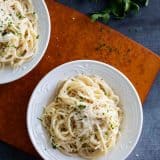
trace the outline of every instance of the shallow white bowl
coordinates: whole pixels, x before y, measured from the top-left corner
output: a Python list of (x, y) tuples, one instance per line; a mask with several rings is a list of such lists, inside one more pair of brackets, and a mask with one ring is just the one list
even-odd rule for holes
[(123, 109), (124, 114), (124, 118), (122, 124), (121, 135), (118, 139), (116, 146), (107, 154), (99, 158), (98, 160), (123, 160), (128, 157), (128, 156), (134, 148), (137, 143), (141, 133), (143, 120), (142, 106), (138, 95), (135, 89), (131, 83), (121, 72), (109, 65), (97, 61), (85, 60), (78, 60), (80, 61), (75, 61), (64, 64), (54, 69), (45, 76), (40, 82), (35, 89), (32, 95), (28, 106), (27, 119), (27, 126), (30, 138), (35, 148), (40, 155), (46, 160), (82, 160), (78, 157), (70, 157), (63, 154), (57, 150), (53, 149), (49, 141), (49, 138), (47, 134), (45, 129), (42, 127), (41, 123), (37, 118), (41, 116), (44, 107), (52, 101), (54, 97), (56, 88), (59, 81), (63, 81), (72, 76), (83, 73), (89, 75), (97, 75), (103, 78), (111, 87), (114, 91), (120, 98), (120, 102)]
[(32, 0), (32, 3), (36, 12), (38, 15), (38, 35), (39, 33), (38, 47), (34, 57), (32, 59), (25, 63), (21, 66), (16, 69), (14, 69), (10, 67), (6, 67), (3, 69), (1, 70), (0, 68), (0, 84), (11, 82), (18, 79), (22, 77), (32, 70), (39, 62), (43, 56), (47, 48), (49, 41), (51, 29), (50, 18), (48, 10), (44, 0)]

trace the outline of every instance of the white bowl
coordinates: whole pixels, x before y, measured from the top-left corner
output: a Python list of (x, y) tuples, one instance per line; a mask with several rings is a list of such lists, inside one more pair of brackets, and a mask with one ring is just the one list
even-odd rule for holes
[(50, 18), (48, 10), (44, 0), (32, 0), (32, 3), (36, 12), (38, 16), (38, 35), (39, 33), (38, 47), (36, 52), (33, 58), (16, 69), (14, 69), (10, 67), (5, 67), (4, 69), (0, 69), (0, 84), (11, 82), (20, 78), (27, 74), (29, 72), (39, 63), (43, 56), (47, 48), (49, 42), (51, 29)]
[(70, 157), (63, 154), (57, 150), (53, 149), (49, 141), (49, 138), (46, 131), (41, 124), (41, 122), (36, 118), (40, 117), (43, 111), (43, 108), (53, 100), (58, 82), (81, 73), (89, 75), (97, 75), (103, 78), (111, 87), (114, 91), (120, 98), (120, 102), (123, 109), (124, 114), (124, 118), (122, 122), (121, 134), (118, 139), (117, 143), (109, 153), (97, 159), (100, 160), (123, 160), (128, 157), (128, 156), (134, 148), (137, 143), (141, 133), (143, 120), (142, 106), (137, 92), (130, 81), (121, 72), (109, 65), (97, 61), (85, 60), (78, 60), (80, 61), (75, 61), (64, 64), (54, 69), (45, 76), (40, 82), (35, 89), (32, 95), (28, 106), (27, 119), (27, 126), (30, 138), (35, 148), (42, 158), (46, 160), (80, 160), (83, 158), (75, 157)]

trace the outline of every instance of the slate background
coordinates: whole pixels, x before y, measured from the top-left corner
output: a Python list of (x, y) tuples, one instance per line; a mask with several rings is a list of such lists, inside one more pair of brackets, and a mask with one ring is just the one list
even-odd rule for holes
[[(131, 16), (123, 20), (119, 21), (115, 20), (111, 20), (109, 24), (112, 27), (148, 48), (160, 55), (160, 0), (150, 0), (149, 7), (141, 9), (139, 14), (135, 16)], [(160, 160), (160, 72), (155, 81), (146, 101), (144, 104), (144, 122), (142, 134), (138, 144), (132, 153), (126, 160)], [(0, 160), (36, 160), (38, 159), (18, 150), (0, 141)], [(100, 8), (104, 8), (104, 4), (105, 4), (104, 0), (100, 0), (97, 4), (88, 2), (87, 0), (59, 0), (59, 2), (63, 3), (82, 12), (86, 14), (93, 12), (100, 9)]]

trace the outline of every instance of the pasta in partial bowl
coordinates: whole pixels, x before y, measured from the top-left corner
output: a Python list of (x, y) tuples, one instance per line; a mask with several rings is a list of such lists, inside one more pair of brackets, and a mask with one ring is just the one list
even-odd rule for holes
[(120, 72), (114, 68), (106, 64), (97, 61), (81, 60), (67, 63), (58, 67), (45, 76), (38, 85), (31, 96), (27, 113), (27, 124), (29, 135), (34, 146), (40, 155), (46, 160), (77, 160), (88, 159), (95, 160), (93, 159), (102, 160), (124, 160), (131, 152), (135, 146), (139, 138), (141, 132), (143, 119), (142, 108), (139, 97), (135, 89), (129, 80)]
[[(18, 0), (0, 0), (0, 75), (1, 79), (0, 80), (0, 84), (9, 82), (17, 79), (23, 76), (35, 67), (42, 57), (47, 47), (50, 35), (50, 21), (48, 11), (46, 7), (45, 2), (41, 0), (37, 1), (25, 0), (26, 1)], [(47, 31), (43, 31), (45, 27)], [(41, 13), (44, 13), (43, 17)]]

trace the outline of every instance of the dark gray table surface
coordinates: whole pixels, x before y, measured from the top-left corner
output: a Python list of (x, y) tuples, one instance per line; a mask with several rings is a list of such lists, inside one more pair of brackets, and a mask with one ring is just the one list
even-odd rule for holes
[[(160, 160), (160, 72), (155, 81), (146, 101), (143, 106), (144, 116), (144, 121), (142, 134), (140, 138), (139, 142), (136, 147), (132, 153), (126, 160)], [(160, 55), (160, 0), (150, 0), (149, 6), (146, 8), (142, 8), (137, 16), (131, 16), (124, 20), (119, 21), (115, 20), (110, 21), (109, 25), (124, 34), (148, 48)], [(36, 160), (36, 158), (32, 156), (26, 154), (0, 141), (0, 160)], [(94, 3), (90, 3), (86, 0), (59, 0), (59, 1), (80, 11), (86, 14), (97, 9), (103, 8), (104, 4), (104, 0), (100, 0), (102, 1), (96, 5)]]

